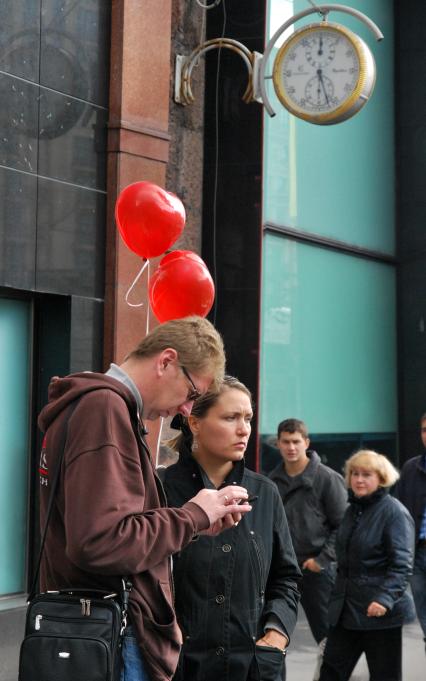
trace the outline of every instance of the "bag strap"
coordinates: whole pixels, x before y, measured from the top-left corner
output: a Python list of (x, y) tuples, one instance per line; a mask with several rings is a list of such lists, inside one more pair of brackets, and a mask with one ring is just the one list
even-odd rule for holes
[(68, 425), (70, 417), (77, 405), (78, 401), (74, 400), (66, 411), (66, 416), (64, 419), (64, 426), (61, 433), (59, 452), (59, 456), (53, 480), (52, 481), (52, 487), (48, 503), (45, 526), (43, 532), (34, 576), (28, 598), (29, 603), (35, 595), (40, 570), (42, 555), (47, 535), (47, 531), (53, 508), (54, 500), (55, 495), (59, 480), (68, 432)]
[[(52, 484), (52, 488), (50, 493), (46, 515), (46, 519), (41, 541), (36, 567), (30, 591), (28, 597), (28, 603), (34, 598), (37, 588), (37, 584), (41, 565), (41, 561), (47, 535), (47, 531), (53, 508), (56, 491), (58, 486), (68, 432), (68, 426), (70, 418), (78, 403), (78, 399), (75, 399), (69, 406), (65, 413), (64, 424), (61, 435), (59, 450), (59, 456)], [(122, 632), (127, 624), (127, 614), (129, 598), (132, 587), (132, 581), (127, 577), (121, 578), (122, 586)]]

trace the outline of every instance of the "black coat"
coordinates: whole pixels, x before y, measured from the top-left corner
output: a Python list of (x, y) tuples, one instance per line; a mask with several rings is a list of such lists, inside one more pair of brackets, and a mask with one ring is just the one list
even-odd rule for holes
[(426, 453), (408, 460), (402, 468), (400, 478), (397, 483), (394, 494), (409, 510), (415, 522), (416, 532), (416, 538), (418, 537), (423, 517), (423, 513), (426, 506)]
[[(406, 508), (397, 500), (389, 495), (387, 489), (379, 488), (375, 493), (358, 499), (349, 491), (350, 503), (337, 534), (336, 547), (338, 566), (338, 572), (330, 603), (330, 623), (333, 627), (338, 623), (348, 629), (382, 629), (401, 626), (405, 617), (411, 609), (409, 596), (405, 593), (412, 569), (414, 550), (414, 523)], [(377, 601), (388, 609), (384, 617), (367, 617), (367, 608), (372, 601)]]
[[(225, 531), (216, 537), (199, 537), (173, 558), (175, 590), (175, 607), (184, 638), (180, 662), (175, 678), (187, 681), (244, 681), (255, 656), (260, 670), (267, 657), (269, 668), (260, 678), (279, 678), (284, 657), (274, 649), (256, 649), (255, 641), (264, 634), (264, 623), (272, 616), (289, 638), (296, 624), (299, 595), (297, 586), (300, 575), (293, 549), (283, 506), (275, 485), (265, 477), (246, 469), (242, 461), (236, 464), (223, 485), (235, 483), (246, 487), (251, 495), (258, 495), (251, 512), (242, 519), (238, 526)], [(181, 455), (178, 463), (166, 469), (162, 476), (169, 504), (179, 507), (209, 483), (202, 470), (187, 451)]]

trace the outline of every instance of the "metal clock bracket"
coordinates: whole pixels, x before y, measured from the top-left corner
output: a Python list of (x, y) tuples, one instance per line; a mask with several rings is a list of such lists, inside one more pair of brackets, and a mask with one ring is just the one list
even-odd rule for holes
[(255, 101), (264, 105), (265, 109), (271, 117), (275, 116), (275, 112), (271, 104), (266, 91), (265, 81), (273, 77), (266, 74), (266, 68), (269, 57), (278, 38), (293, 24), (302, 18), (314, 13), (320, 13), (325, 22), (329, 13), (333, 11), (346, 13), (355, 17), (365, 24), (373, 33), (377, 41), (382, 40), (384, 36), (376, 24), (368, 17), (359, 10), (339, 4), (323, 4), (301, 11), (282, 24), (269, 41), (263, 55), (257, 52), (252, 52), (243, 44), (231, 38), (219, 38), (207, 41), (198, 46), (189, 56), (176, 55), (175, 80), (175, 87), (174, 98), (177, 103), (184, 105), (190, 104), (195, 100), (191, 87), (191, 77), (193, 69), (202, 55), (208, 51), (215, 49), (225, 48), (233, 50), (242, 58), (246, 65), (248, 73), (248, 83), (242, 98), (246, 103)]

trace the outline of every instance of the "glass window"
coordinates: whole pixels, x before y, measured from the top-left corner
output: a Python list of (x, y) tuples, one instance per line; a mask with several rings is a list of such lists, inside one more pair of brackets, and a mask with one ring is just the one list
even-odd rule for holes
[[(370, 100), (360, 112), (351, 119), (340, 124), (328, 126), (313, 125), (289, 115), (274, 94), (272, 82), (268, 79), (268, 92), (277, 115), (272, 119), (265, 111), (264, 172), (264, 220), (318, 234), (373, 250), (392, 254), (395, 248), (394, 225), (394, 143), (393, 0), (354, 0), (350, 6), (361, 11), (375, 21), (386, 38), (378, 44), (372, 34), (359, 20), (342, 13), (331, 13), (330, 21), (343, 24), (361, 36), (370, 47), (376, 60), (377, 78), (375, 89)], [(308, 7), (305, 0), (268, 0), (269, 37), (292, 15)], [(315, 13), (295, 24), (295, 29), (320, 20)], [(281, 40), (268, 60), (267, 75), (272, 73), (273, 61)]]
[(28, 481), (29, 425), (29, 383), (30, 305), (24, 301), (0, 299), (0, 339), (1, 343), (0, 364), (0, 472), (0, 596), (25, 591), (25, 576), (27, 537)]
[(395, 272), (392, 266), (293, 241), (277, 235), (267, 234), (264, 241), (261, 352), (261, 399), (260, 434), (273, 434), (282, 418), (293, 417), (304, 419), (312, 433), (394, 433), (396, 429), (396, 341)]

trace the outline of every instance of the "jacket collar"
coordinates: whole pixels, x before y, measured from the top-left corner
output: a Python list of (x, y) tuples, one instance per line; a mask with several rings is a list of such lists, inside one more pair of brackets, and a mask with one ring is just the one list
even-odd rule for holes
[(351, 489), (348, 490), (348, 499), (350, 504), (356, 507), (363, 508), (370, 506), (375, 503), (376, 503), (389, 494), (389, 488), (379, 487), (376, 491), (371, 494), (360, 497), (356, 497)]
[(287, 484), (291, 484), (295, 486), (303, 485), (304, 486), (313, 486), (315, 475), (321, 462), (320, 458), (316, 451), (312, 450), (307, 450), (307, 454), (309, 461), (303, 472), (296, 476), (289, 476), (285, 470), (284, 463), (280, 463), (274, 470), (271, 475), (271, 478), (275, 480), (281, 480)]

